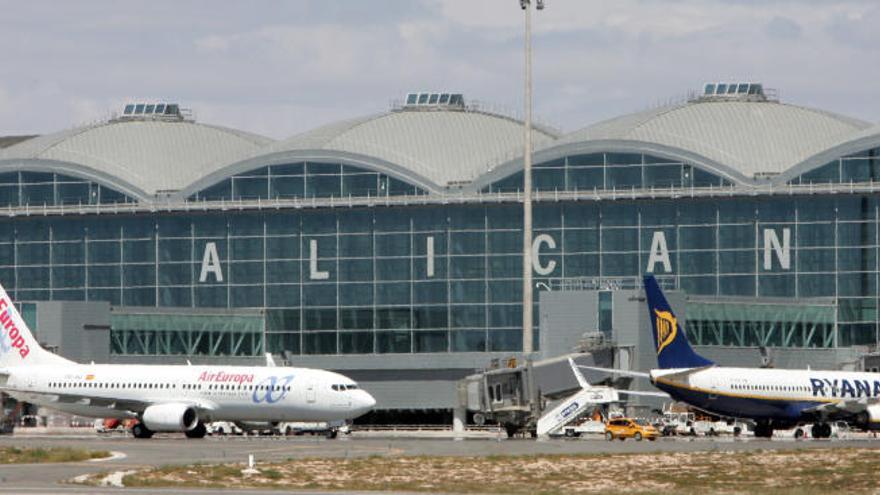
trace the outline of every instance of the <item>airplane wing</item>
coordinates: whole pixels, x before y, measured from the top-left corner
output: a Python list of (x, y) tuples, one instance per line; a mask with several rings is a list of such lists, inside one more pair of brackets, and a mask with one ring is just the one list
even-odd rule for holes
[(586, 366), (582, 365), (578, 365), (578, 368), (586, 369), (594, 371), (598, 371), (607, 373), (612, 374), (618, 374), (618, 375), (635, 377), (644, 378), (649, 378), (649, 374), (644, 372), (640, 372), (627, 370), (616, 369), (596, 367)]
[(636, 391), (621, 389), (617, 389), (618, 394), (622, 394), (640, 396), (644, 396), (666, 398), (671, 398), (668, 394), (663, 392), (643, 391)]
[(121, 399), (93, 396), (84, 394), (52, 393), (36, 392), (32, 390), (26, 390), (5, 386), (0, 387), (0, 391), (32, 396), (41, 396), (48, 401), (63, 404), (77, 404), (85, 406), (100, 407), (122, 411), (129, 411), (135, 413), (141, 413), (151, 405), (169, 402), (182, 403), (190, 405), (201, 411), (211, 411), (216, 409), (216, 405), (208, 401), (176, 400), (170, 401), (166, 400), (158, 401), (153, 401), (130, 399)]
[(810, 408), (804, 410), (805, 413), (812, 413), (817, 414), (824, 418), (844, 416), (854, 416), (866, 411), (869, 406), (878, 404), (880, 401), (876, 398), (858, 398), (860, 399), (843, 400), (835, 402), (829, 402)]

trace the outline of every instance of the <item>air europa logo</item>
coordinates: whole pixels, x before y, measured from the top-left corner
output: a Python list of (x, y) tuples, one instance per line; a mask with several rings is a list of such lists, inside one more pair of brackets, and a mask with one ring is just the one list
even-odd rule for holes
[(654, 311), (656, 316), (655, 321), (655, 325), (657, 341), (657, 354), (659, 355), (662, 350), (674, 341), (677, 334), (677, 323), (676, 319), (670, 311), (662, 311), (655, 309)]
[(258, 404), (264, 402), (268, 404), (276, 403), (285, 397), (288, 392), (287, 387), (293, 379), (295, 375), (288, 375), (283, 377), (273, 376), (269, 376), (257, 384), (254, 389), (252, 396), (252, 401)]
[(254, 379), (254, 374), (238, 373), (228, 373), (221, 371), (215, 373), (204, 371), (199, 375), (198, 380), (201, 382), (228, 383), (230, 382), (238, 384), (248, 383), (252, 383)]
[(18, 349), (21, 358), (26, 358), (29, 353), (29, 347), (26, 343), (21, 331), (15, 325), (12, 315), (12, 308), (5, 298), (0, 300), (0, 324), (3, 327), (2, 336), (10, 342), (12, 348)]

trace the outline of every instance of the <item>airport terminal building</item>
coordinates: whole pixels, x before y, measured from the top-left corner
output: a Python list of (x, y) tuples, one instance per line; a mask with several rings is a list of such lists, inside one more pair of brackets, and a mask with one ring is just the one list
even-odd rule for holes
[[(39, 329), (43, 303), (89, 309), (80, 328), (107, 331), (104, 349), (81, 349), (82, 356), (118, 362), (256, 362), (268, 351), (294, 364), (336, 369), (362, 382), (387, 410), (448, 410), (456, 400), (455, 381), (495, 359), (521, 355), (522, 122), (466, 102), (461, 94), (414, 93), (383, 114), (352, 118), (279, 141), (241, 131), (196, 122), (173, 103), (132, 103), (110, 121), (29, 138), (0, 139), (0, 281)], [(643, 272), (654, 272), (666, 287), (679, 289), (687, 298), (686, 329), (693, 342), (721, 361), (761, 346), (777, 348), (794, 364), (820, 362), (839, 367), (878, 344), (880, 126), (825, 111), (780, 102), (758, 84), (710, 84), (684, 102), (615, 118), (566, 134), (541, 126), (534, 131), (534, 214), (535, 344), (539, 356), (552, 357), (574, 347), (583, 333), (602, 332), (613, 338), (618, 313), (643, 309), (613, 296), (617, 289), (634, 287)], [(596, 317), (556, 335), (539, 308), (549, 293), (583, 291)]]

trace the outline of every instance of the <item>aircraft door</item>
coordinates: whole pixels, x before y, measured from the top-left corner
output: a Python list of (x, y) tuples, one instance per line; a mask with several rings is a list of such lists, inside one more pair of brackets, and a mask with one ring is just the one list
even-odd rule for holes
[(310, 382), (307, 387), (306, 393), (307, 403), (314, 403), (316, 400), (316, 387), (314, 383), (315, 382)]

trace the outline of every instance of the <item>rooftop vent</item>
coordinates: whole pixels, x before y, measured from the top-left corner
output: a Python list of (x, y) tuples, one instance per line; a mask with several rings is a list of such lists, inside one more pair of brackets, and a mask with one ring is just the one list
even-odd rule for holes
[(128, 103), (124, 106), (122, 114), (117, 117), (118, 120), (152, 120), (175, 121), (192, 121), (192, 114), (191, 110), (182, 108), (176, 103), (159, 102), (157, 103)]
[(703, 93), (695, 99), (703, 101), (726, 101), (730, 100), (743, 101), (777, 101), (776, 91), (772, 89), (765, 89), (761, 83), (749, 82), (711, 82), (704, 85)]
[(405, 101), (403, 105), (403, 109), (413, 109), (417, 110), (428, 109), (465, 109), (465, 102), (462, 94), (456, 93), (441, 93), (421, 92), (419, 93), (408, 93)]

